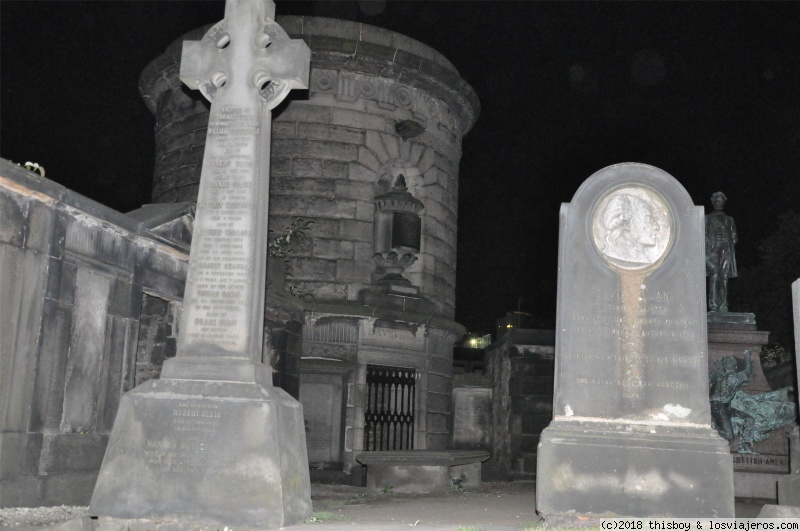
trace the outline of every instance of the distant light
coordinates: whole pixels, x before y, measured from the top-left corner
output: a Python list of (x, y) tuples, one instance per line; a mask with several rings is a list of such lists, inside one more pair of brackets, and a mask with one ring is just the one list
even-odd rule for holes
[(513, 328), (513, 325), (509, 323), (509, 324), (506, 325), (506, 328), (511, 329), (509, 328)]
[(471, 340), (470, 338), (470, 345), (474, 347), (477, 346), (477, 340), (476, 338), (472, 338)]

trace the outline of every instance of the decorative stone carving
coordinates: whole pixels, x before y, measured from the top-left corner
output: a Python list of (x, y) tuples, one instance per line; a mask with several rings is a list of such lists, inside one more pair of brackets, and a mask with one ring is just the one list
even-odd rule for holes
[(637, 270), (646, 268), (661, 259), (668, 250), (672, 234), (672, 223), (671, 216), (663, 200), (654, 191), (641, 187), (628, 187), (612, 191), (599, 201), (592, 217), (592, 234), (595, 247), (605, 261), (614, 267), (626, 270)]
[(403, 107), (411, 107), (413, 101), (412, 96), (410, 90), (406, 87), (397, 85), (395, 89), (394, 94), (394, 98), (396, 105)]
[(312, 73), (312, 77), (313, 89), (326, 92), (333, 90), (336, 85), (336, 75), (335, 71), (325, 70), (314, 70)]
[(338, 81), (336, 99), (343, 101), (355, 101), (356, 97), (355, 94), (356, 76), (352, 74), (348, 74), (340, 73), (338, 76)]
[(402, 272), (417, 259), (416, 254), (420, 250), (421, 230), (421, 220), (419, 213), (424, 207), (422, 202), (413, 197), (407, 190), (405, 179), (401, 173), (398, 177), (392, 190), (375, 199), (374, 233), (374, 259), (379, 268), (378, 272), (379, 276), (378, 284), (395, 283), (410, 286), (410, 282), (402, 276)]
[(359, 95), (364, 98), (371, 99), (375, 97), (377, 93), (377, 89), (374, 84), (370, 80), (364, 79), (360, 79), (358, 83)]
[(308, 319), (304, 328), (303, 339), (305, 341), (354, 344), (358, 342), (358, 320), (350, 317), (340, 317), (324, 317), (317, 319)]
[(358, 74), (338, 72), (334, 70), (322, 69), (314, 69), (311, 75), (312, 81), (309, 93), (329, 93), (335, 90), (337, 100), (352, 102), (359, 98), (377, 102), (380, 107), (392, 110), (398, 107), (412, 111), (416, 115), (427, 118), (444, 127), (454, 134), (460, 134), (460, 124), (456, 116), (449, 108), (445, 102), (430, 96), (421, 90), (391, 81)]

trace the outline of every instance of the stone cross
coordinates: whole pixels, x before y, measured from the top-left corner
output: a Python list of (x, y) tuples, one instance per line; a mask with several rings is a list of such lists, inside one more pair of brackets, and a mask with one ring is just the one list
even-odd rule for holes
[(292, 41), (273, 20), (275, 6), (271, 0), (227, 0), (224, 20), (212, 28), (201, 41), (185, 43), (180, 78), (192, 88), (199, 88), (211, 104), (177, 356), (164, 363), (160, 379), (151, 380), (123, 395), (89, 509), (95, 516), (112, 518), (180, 522), (186, 528), (229, 525), (245, 528), (274, 528), (298, 523), (311, 514), (310, 486), (302, 406), (282, 389), (273, 387), (271, 370), (261, 362), (266, 273), (271, 111), (294, 87), (307, 87), (311, 53), (303, 41)]
[(303, 41), (290, 39), (274, 21), (274, 3), (270, 0), (227, 0), (224, 19), (201, 40), (184, 42), (180, 74), (181, 80), (191, 88), (200, 90), (211, 104), (185, 295), (181, 330), (178, 341), (178, 357), (259, 359), (262, 342), (266, 267), (271, 121), (271, 110), (280, 103), (292, 88), (307, 88), (311, 52)]

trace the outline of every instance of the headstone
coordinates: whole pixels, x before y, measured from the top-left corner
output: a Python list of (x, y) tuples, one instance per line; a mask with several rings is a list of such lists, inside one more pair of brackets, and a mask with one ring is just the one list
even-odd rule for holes
[[(506, 330), (487, 350), (487, 363), (492, 379), (492, 458), (486, 465), (487, 478), (498, 479), (535, 479), (536, 472), (538, 445), (542, 431), (547, 427), (552, 417), (554, 360), (555, 350), (555, 331), (520, 327), (517, 320), (511, 329), (498, 326), (498, 330)], [(506, 318), (497, 323), (509, 322)]]
[[(779, 478), (777, 483), (778, 501), (779, 505), (791, 506), (800, 513), (800, 431), (796, 426), (791, 432), (789, 439), (790, 441), (790, 473)], [(797, 279), (791, 286), (792, 294), (793, 320), (794, 326), (795, 344), (800, 346), (800, 279)], [(795, 361), (795, 367), (800, 378), (800, 365)]]
[(492, 387), (491, 377), (481, 375), (463, 374), (454, 376), (452, 395), (453, 425), (452, 430), (452, 448), (457, 449), (473, 449), (490, 450), (491, 446), (492, 416)]
[(537, 510), (554, 523), (565, 517), (633, 516), (638, 517), (734, 517), (733, 470), (727, 443), (711, 427), (708, 395), (703, 216), (703, 208), (694, 206), (688, 194), (676, 180), (662, 170), (642, 164), (627, 163), (604, 168), (588, 179), (561, 211), (553, 420), (542, 433), (538, 454), (537, 485)]
[(248, 527), (278, 527), (298, 522), (310, 514), (310, 491), (302, 406), (281, 389), (273, 388), (270, 366), (261, 363), (267, 243), (271, 111), (292, 88), (306, 88), (311, 54), (303, 41), (291, 40), (274, 21), (274, 3), (270, 0), (227, 0), (224, 19), (207, 32), (202, 41), (184, 43), (180, 78), (192, 88), (198, 88), (212, 102), (203, 164), (177, 356), (164, 364), (160, 380), (148, 382), (123, 396), (90, 507), (91, 514), (122, 519), (146, 519)]

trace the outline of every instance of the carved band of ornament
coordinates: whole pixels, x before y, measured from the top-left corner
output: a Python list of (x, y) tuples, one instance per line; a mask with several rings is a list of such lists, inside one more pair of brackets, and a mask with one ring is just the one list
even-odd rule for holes
[(408, 201), (393, 199), (379, 199), (375, 201), (377, 209), (388, 211), (396, 211), (411, 212), (418, 213), (425, 207), (420, 201)]
[(356, 323), (349, 320), (347, 321), (330, 321), (323, 323), (306, 322), (303, 333), (303, 341), (309, 341), (340, 343), (358, 343), (358, 328)]
[(411, 111), (416, 115), (429, 118), (446, 127), (452, 132), (460, 133), (461, 125), (457, 116), (444, 101), (431, 97), (427, 92), (386, 79), (377, 79), (373, 77), (351, 73), (322, 69), (312, 69), (310, 92), (333, 94), (337, 99), (345, 101), (353, 101), (357, 99), (371, 100), (377, 102), (379, 106), (393, 111), (397, 107)]

